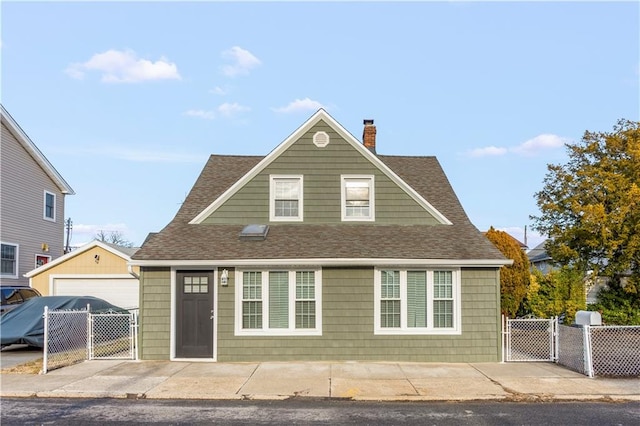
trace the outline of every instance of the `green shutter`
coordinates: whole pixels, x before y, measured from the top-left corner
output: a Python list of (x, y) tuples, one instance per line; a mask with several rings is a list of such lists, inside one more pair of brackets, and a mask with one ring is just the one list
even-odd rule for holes
[(426, 282), (426, 271), (407, 271), (407, 327), (427, 327), (427, 305)]
[(288, 272), (285, 271), (269, 272), (269, 328), (288, 328), (288, 323), (289, 311), (288, 307), (289, 301), (288, 276)]

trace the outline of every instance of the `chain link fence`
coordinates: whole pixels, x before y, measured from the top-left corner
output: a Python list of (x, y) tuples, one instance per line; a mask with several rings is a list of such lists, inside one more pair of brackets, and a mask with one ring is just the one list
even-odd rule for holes
[(101, 313), (97, 314), (89, 314), (90, 334), (89, 359), (134, 359), (135, 324), (136, 324), (135, 318), (133, 313)]
[(64, 310), (62, 311), (50, 310), (45, 306), (44, 313), (44, 337), (43, 360), (43, 373), (47, 373), (48, 371), (77, 363), (87, 359), (88, 349), (87, 344), (89, 305), (87, 308), (82, 310)]
[(510, 362), (554, 361), (556, 358), (556, 341), (555, 341), (557, 322), (555, 319), (515, 319), (503, 318), (505, 348), (503, 360)]
[(512, 319), (506, 318), (503, 322), (503, 361), (554, 361), (563, 366), (591, 377), (598, 376), (640, 376), (640, 326), (576, 326), (558, 325), (557, 318), (547, 319)]
[(588, 352), (584, 350), (588, 345), (588, 337), (587, 329), (583, 327), (573, 327), (564, 325), (560, 325), (558, 329), (559, 334), (558, 357), (558, 364), (559, 364), (572, 370), (592, 377), (593, 373), (590, 367), (591, 365), (588, 355)]
[(86, 309), (78, 310), (50, 310), (45, 306), (44, 315), (43, 375), (54, 369), (74, 364), (89, 359), (137, 359), (137, 312), (128, 313), (110, 312), (91, 313), (89, 304)]
[(640, 376), (640, 326), (590, 326), (591, 355), (593, 368), (593, 373), (598, 376)]

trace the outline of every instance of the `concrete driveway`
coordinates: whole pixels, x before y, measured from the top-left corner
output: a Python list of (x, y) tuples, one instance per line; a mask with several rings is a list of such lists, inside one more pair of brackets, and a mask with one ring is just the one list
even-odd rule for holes
[(31, 347), (27, 345), (19, 344), (13, 344), (15, 345), (10, 345), (0, 350), (0, 369), (10, 368), (22, 364), (41, 358), (43, 358), (43, 350), (40, 348)]

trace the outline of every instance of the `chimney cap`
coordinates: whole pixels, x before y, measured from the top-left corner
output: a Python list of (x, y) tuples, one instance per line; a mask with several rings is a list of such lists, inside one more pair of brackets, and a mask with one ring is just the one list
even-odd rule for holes
[(363, 122), (364, 125), (373, 125), (374, 123), (374, 119), (364, 119)]

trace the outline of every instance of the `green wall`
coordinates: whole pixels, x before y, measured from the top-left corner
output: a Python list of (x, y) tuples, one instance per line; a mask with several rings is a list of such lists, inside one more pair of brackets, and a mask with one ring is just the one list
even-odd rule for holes
[[(219, 362), (268, 361), (368, 360), (373, 361), (457, 362), (495, 362), (500, 360), (500, 327), (498, 270), (494, 268), (462, 269), (462, 334), (451, 336), (388, 336), (374, 335), (374, 313), (373, 268), (323, 268), (322, 309), (323, 326), (321, 336), (276, 337), (272, 336), (234, 336), (234, 294), (235, 276), (232, 268), (228, 268), (230, 272), (229, 286), (219, 286), (217, 308), (218, 330), (217, 353)], [(169, 359), (169, 276), (169, 270), (143, 270), (142, 285), (144, 301), (141, 327), (142, 359)]]
[[(341, 223), (341, 183), (340, 174), (366, 174), (375, 176), (376, 224), (439, 224), (436, 220), (392, 181), (326, 124), (320, 122), (293, 144), (257, 176), (240, 190), (206, 219), (203, 223), (232, 224), (269, 223), (269, 174), (288, 174), (304, 176), (304, 223), (309, 224), (332, 223)], [(329, 134), (331, 142), (325, 148), (318, 148), (313, 144), (312, 137), (318, 131), (323, 131)]]

